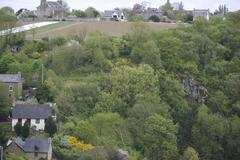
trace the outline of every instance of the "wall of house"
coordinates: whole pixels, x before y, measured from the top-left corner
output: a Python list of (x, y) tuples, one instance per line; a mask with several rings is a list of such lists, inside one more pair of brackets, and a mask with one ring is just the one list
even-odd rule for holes
[[(9, 96), (10, 94), (11, 96), (11, 97), (13, 100), (18, 99), (22, 97), (22, 83), (4, 83), (6, 84), (8, 88), (7, 88)], [(8, 90), (10, 89), (11, 86), (13, 89), (12, 91)], [(1, 83), (3, 83), (2, 81)]]
[[(34, 153), (25, 153), (25, 155), (28, 159), (29, 160), (39, 160), (41, 158), (46, 158), (47, 160), (48, 156), (47, 153), (38, 153), (38, 154), (36, 157)], [(48, 158), (48, 160), (49, 160), (49, 159)]]
[(18, 120), (19, 119), (12, 119), (12, 131), (14, 131), (14, 126), (17, 124)]
[(40, 123), (37, 124), (36, 121), (36, 119), (31, 119), (30, 127), (31, 126), (32, 127), (36, 127), (36, 130), (44, 130), (45, 126), (45, 120), (44, 119), (40, 119)]
[[(36, 127), (36, 130), (44, 130), (45, 126), (45, 120), (44, 119), (40, 119), (40, 123), (38, 124), (36, 123), (36, 119), (31, 119), (30, 122), (30, 127)], [(18, 120), (19, 119), (12, 119), (12, 129), (14, 132), (14, 126), (17, 124)], [(23, 126), (25, 122), (27, 119), (22, 119), (22, 126)]]
[(23, 150), (18, 147), (15, 142), (11, 142), (13, 143), (11, 144), (7, 147), (6, 148), (4, 151), (5, 156), (6, 155), (12, 153), (13, 153), (20, 156), (24, 156), (24, 154), (25, 154)]

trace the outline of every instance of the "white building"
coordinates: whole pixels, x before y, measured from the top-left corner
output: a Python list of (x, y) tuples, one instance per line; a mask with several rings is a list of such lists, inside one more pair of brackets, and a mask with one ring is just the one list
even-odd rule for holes
[(208, 9), (194, 9), (193, 12), (193, 20), (195, 20), (200, 17), (205, 18), (207, 20), (211, 19), (210, 18), (210, 10)]
[(52, 117), (52, 110), (50, 106), (49, 105), (31, 104), (15, 104), (15, 105), (12, 110), (12, 129), (13, 131), (15, 126), (19, 121), (22, 125), (22, 127), (27, 120), (30, 125), (30, 128), (34, 129), (38, 131), (40, 130), (44, 130), (46, 121), (51, 115)]
[(107, 10), (105, 11), (104, 12), (104, 18), (106, 19), (110, 19), (120, 21), (124, 21), (126, 17), (125, 17), (124, 13), (120, 10)]

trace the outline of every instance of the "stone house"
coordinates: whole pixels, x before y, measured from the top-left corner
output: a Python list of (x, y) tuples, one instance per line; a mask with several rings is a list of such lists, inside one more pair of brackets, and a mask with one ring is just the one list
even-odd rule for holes
[(41, 18), (44, 17), (48, 17), (58, 19), (62, 19), (64, 18), (66, 14), (69, 9), (67, 3), (62, 0), (54, 1), (41, 0), (41, 2), (40, 6), (37, 7), (37, 16)]
[(8, 143), (7, 147), (5, 148), (4, 153), (6, 155), (10, 153), (13, 153), (20, 156), (24, 156), (30, 160), (38, 160), (42, 158), (43, 158), (47, 160), (52, 160), (52, 145), (51, 138), (50, 138), (47, 140), (38, 140), (29, 138), (25, 139), (25, 141), (19, 137), (14, 140), (10, 140)]
[(44, 130), (46, 121), (51, 115), (52, 117), (52, 108), (47, 104), (42, 104), (44, 105), (38, 104), (15, 104), (12, 109), (12, 129), (14, 132), (14, 128), (17, 123), (20, 122), (22, 125), (22, 127), (27, 120), (31, 126), (29, 127), (37, 131)]
[(8, 88), (8, 92), (9, 98), (10, 96), (13, 100), (18, 99), (22, 97), (22, 85), (23, 81), (22, 83), (21, 73), (19, 71), (18, 74), (0, 74), (0, 83), (6, 84)]

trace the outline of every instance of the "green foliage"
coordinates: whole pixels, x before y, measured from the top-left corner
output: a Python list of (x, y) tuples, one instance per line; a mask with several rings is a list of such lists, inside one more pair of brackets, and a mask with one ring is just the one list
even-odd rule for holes
[(150, 93), (143, 93), (145, 94), (138, 95), (137, 98), (136, 102), (133, 107), (128, 110), (128, 118), (127, 122), (129, 130), (132, 136), (134, 147), (142, 152), (144, 152), (144, 143), (143, 139), (144, 133), (144, 125), (147, 119), (157, 113), (158, 114), (166, 118), (170, 118), (169, 110), (169, 106), (163, 102), (161, 101), (159, 97)]
[(14, 57), (10, 54), (7, 54), (3, 56), (0, 61), (0, 73), (5, 73), (9, 70), (10, 66), (9, 65), (15, 61)]
[(158, 69), (161, 68), (161, 58), (158, 47), (154, 41), (149, 40), (149, 41), (146, 42), (141, 44), (137, 44), (137, 45), (133, 47), (131, 54), (131, 58), (133, 62), (138, 63), (143, 63), (151, 65), (154, 69)]
[(30, 135), (30, 125), (28, 121), (25, 121), (24, 126), (23, 124), (21, 136), (25, 139)]
[(17, 155), (13, 153), (9, 153), (11, 154), (7, 154), (5, 158), (7, 159), (5, 160), (29, 160), (24, 156)]
[(218, 114), (214, 114), (210, 113), (208, 108), (205, 106), (203, 106), (198, 109), (198, 112), (196, 118), (196, 122), (193, 127), (192, 130), (192, 136), (195, 148), (198, 148), (198, 151), (203, 154), (202, 158), (207, 159), (217, 159), (219, 160), (224, 159), (223, 152), (224, 148), (223, 144), (224, 142), (227, 125), (226, 120), (225, 118)]
[(195, 150), (194, 148), (190, 147), (188, 147), (184, 153), (183, 158), (183, 160), (199, 160), (198, 154), (199, 155)]
[(3, 146), (6, 144), (10, 137), (9, 133), (10, 134), (12, 132), (11, 123), (7, 122), (1, 122), (0, 125), (1, 130), (0, 131), (0, 145)]
[(176, 135), (177, 131), (177, 126), (173, 124), (172, 120), (168, 119), (166, 119), (163, 117), (159, 115), (155, 114), (155, 115), (149, 117), (146, 122), (145, 124), (144, 133), (144, 141), (145, 153), (148, 158), (148, 159), (153, 160), (163, 159), (164, 160), (173, 159), (177, 159), (178, 155), (177, 148), (177, 139)]
[[(17, 22), (17, 18), (14, 16), (5, 14), (1, 14), (0, 17), (0, 23), (1, 21), (0, 25), (0, 29), (1, 31), (4, 30), (13, 28), (16, 24)], [(0, 13), (2, 12), (0, 9)]]
[(38, 88), (37, 86), (36, 97), (37, 99), (40, 104), (43, 104), (47, 102), (51, 102), (53, 99), (53, 97), (52, 97), (49, 87), (45, 84), (40, 85)]
[(124, 103), (122, 99), (121, 99), (115, 95), (108, 93), (103, 92), (99, 95), (97, 103), (95, 105), (94, 111), (95, 113), (108, 112), (118, 112), (119, 114), (123, 116), (126, 115), (126, 107), (127, 107), (126, 103)]
[(154, 15), (150, 17), (149, 16), (149, 20), (155, 22), (160, 22), (160, 18), (158, 16)]
[(82, 140), (86, 143), (88, 143), (92, 144), (96, 143), (97, 137), (97, 133), (95, 127), (88, 121), (79, 121), (77, 124), (77, 126), (74, 126), (75, 130), (74, 134), (77, 139)]
[(57, 127), (56, 123), (51, 116), (46, 120), (44, 131), (49, 134), (50, 138), (51, 137), (57, 132)]
[(85, 12), (80, 10), (75, 10), (71, 13), (77, 17), (79, 17), (83, 18), (87, 16)]
[(17, 136), (21, 136), (22, 132), (22, 123), (20, 121), (18, 122), (17, 123), (14, 127), (14, 130)]
[(101, 145), (114, 146), (114, 145), (123, 146), (127, 145), (130, 143), (129, 134), (127, 129), (124, 125), (124, 120), (116, 113), (99, 113), (90, 118), (90, 122), (95, 128), (97, 133), (98, 139), (98, 143), (103, 144)]
[(96, 103), (99, 92), (98, 86), (95, 84), (88, 84), (83, 83), (79, 84), (76, 84), (71, 86), (64, 89), (57, 98), (56, 100), (60, 113), (63, 117), (74, 116), (80, 115), (84, 117), (92, 115), (95, 104)]
[(240, 132), (240, 117), (235, 115), (231, 117), (229, 121), (230, 128), (228, 128), (228, 133), (226, 137), (227, 144), (225, 145), (227, 146), (223, 146), (226, 152), (227, 158), (234, 160), (237, 160), (240, 154), (239, 150), (240, 146), (239, 142), (240, 138), (239, 134)]
[(95, 18), (100, 15), (98, 11), (94, 8), (92, 7), (88, 7), (85, 11), (86, 17), (91, 18)]
[(8, 85), (4, 84), (5, 83), (0, 82), (0, 91), (1, 89), (0, 96), (0, 122), (3, 121), (7, 120), (7, 118), (9, 114), (11, 105), (11, 100), (8, 93), (9, 93), (9, 90)]
[(164, 15), (169, 17), (170, 19), (171, 17), (171, 16), (173, 13), (173, 8), (171, 4), (170, 3), (166, 3), (166, 4), (162, 6), (162, 10)]
[(121, 98), (124, 102), (130, 106), (134, 104), (136, 95), (139, 94), (146, 92), (158, 93), (158, 89), (157, 85), (158, 81), (157, 77), (155, 74), (153, 69), (148, 65), (140, 65), (138, 68), (134, 67), (124, 66), (116, 67), (106, 79), (103, 83), (105, 83), (103, 85), (106, 91), (110, 92), (115, 95), (121, 97)]

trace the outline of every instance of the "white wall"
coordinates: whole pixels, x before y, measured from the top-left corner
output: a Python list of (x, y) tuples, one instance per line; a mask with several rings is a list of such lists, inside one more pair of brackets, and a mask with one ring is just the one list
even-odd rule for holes
[(14, 126), (17, 124), (18, 120), (19, 119), (12, 119), (12, 131), (14, 131)]
[[(45, 124), (45, 120), (44, 119), (40, 119), (40, 123), (38, 124), (36, 123), (36, 119), (31, 119), (30, 123), (30, 127), (31, 127), (35, 126), (36, 128), (36, 130), (44, 130)], [(12, 129), (14, 132), (14, 126), (17, 124), (18, 120), (19, 119), (12, 119)], [(22, 126), (23, 126), (25, 122), (27, 119), (22, 119)]]
[(30, 125), (31, 127), (36, 126), (36, 130), (44, 130), (45, 124), (45, 120), (44, 119), (40, 119), (40, 123), (38, 124), (36, 123), (36, 119), (31, 119), (31, 124)]

